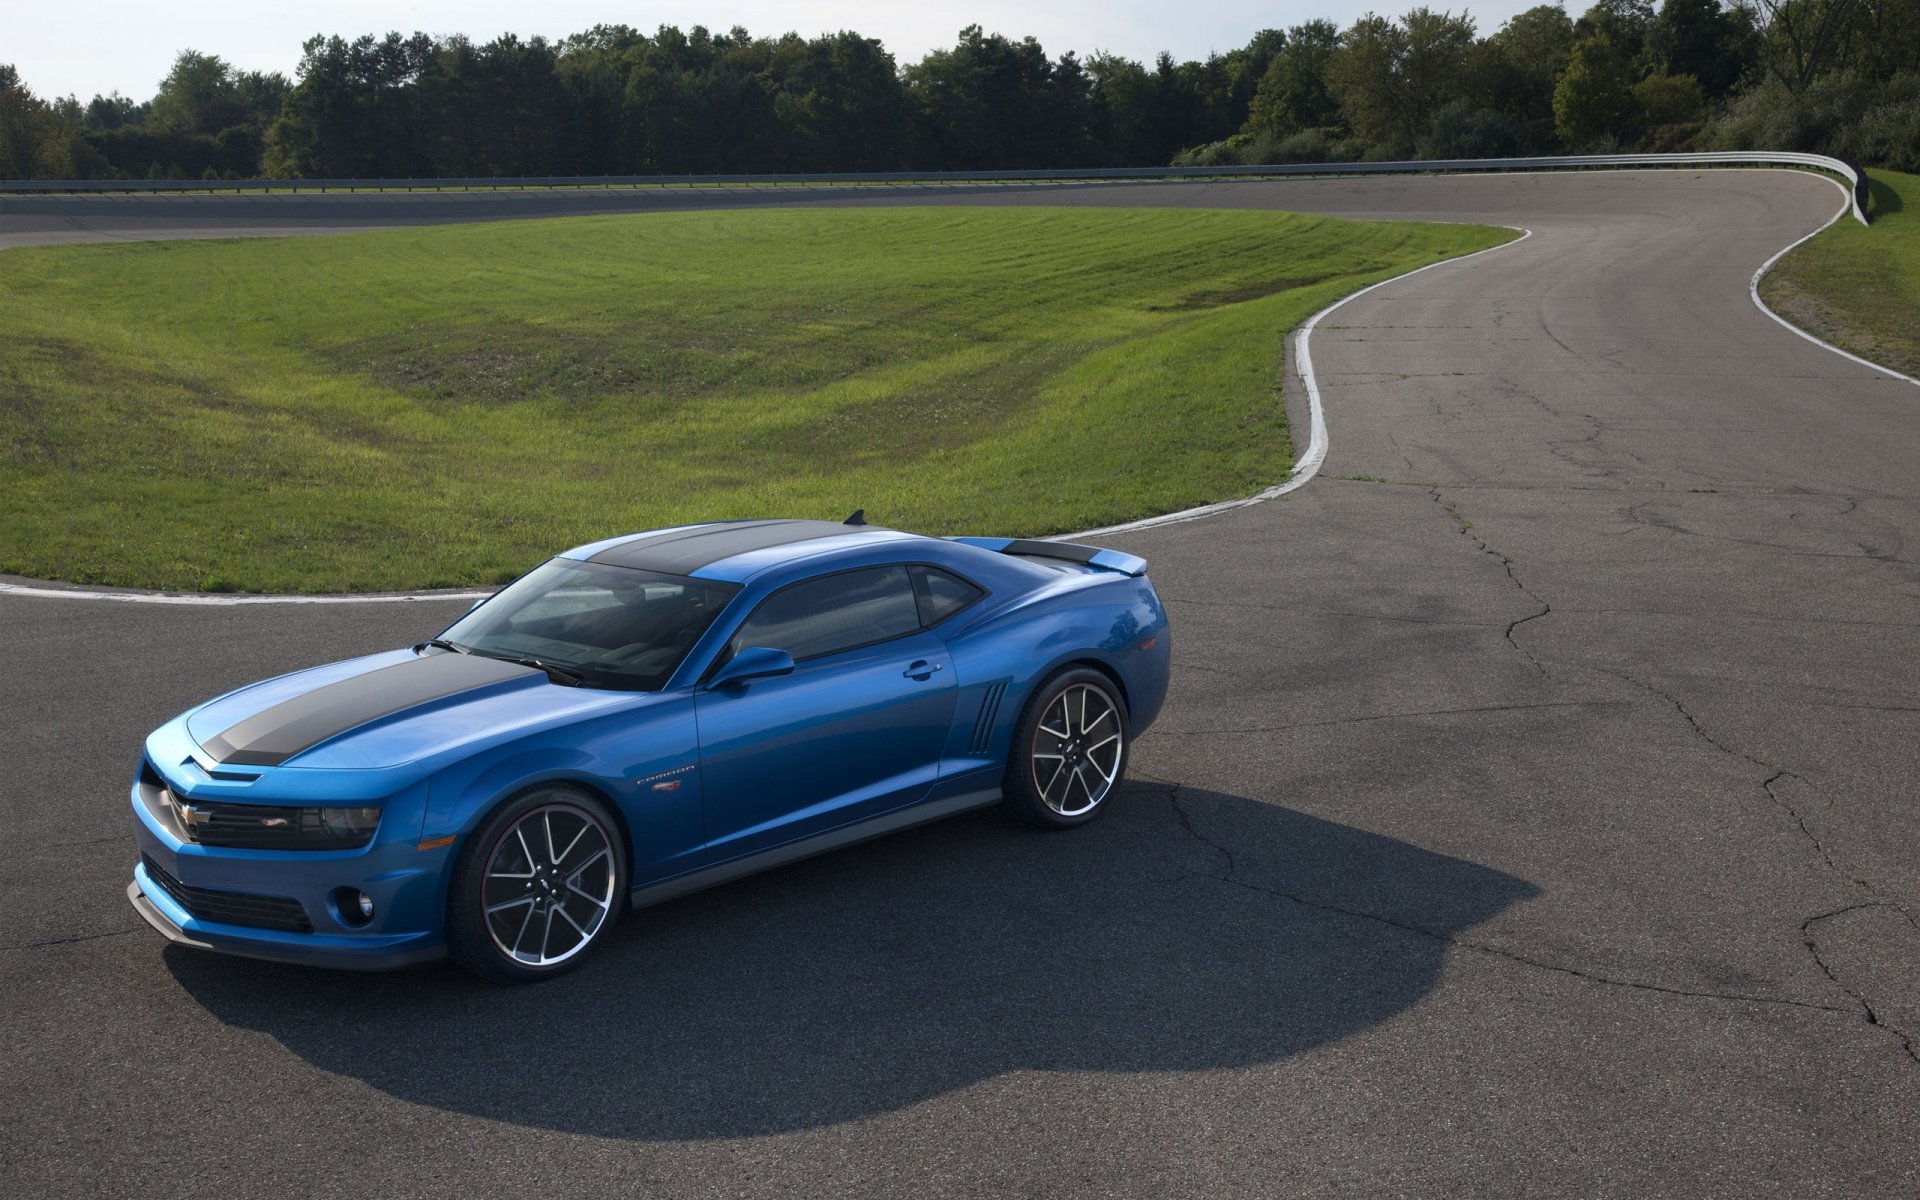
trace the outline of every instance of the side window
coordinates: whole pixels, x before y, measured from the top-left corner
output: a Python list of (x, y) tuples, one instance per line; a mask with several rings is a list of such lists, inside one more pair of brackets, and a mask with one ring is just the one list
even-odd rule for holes
[(930, 626), (968, 606), (985, 593), (981, 589), (963, 579), (937, 568), (915, 565), (911, 569), (921, 625)]
[(917, 631), (922, 626), (914, 593), (905, 566), (888, 566), (838, 574), (790, 586), (771, 596), (746, 619), (729, 644), (729, 655), (749, 645), (786, 650), (797, 661), (821, 656)]

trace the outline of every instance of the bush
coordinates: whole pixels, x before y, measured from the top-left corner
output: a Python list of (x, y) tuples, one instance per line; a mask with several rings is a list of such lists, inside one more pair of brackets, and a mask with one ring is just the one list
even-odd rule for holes
[(1577, 151), (1607, 153), (1616, 145), (1623, 131), (1637, 123), (1640, 115), (1633, 91), (1630, 63), (1606, 40), (1595, 37), (1576, 44), (1554, 90), (1553, 101), (1556, 131), (1568, 147)]
[(1177, 167), (1340, 163), (1359, 161), (1371, 150), (1370, 158), (1383, 158), (1408, 157), (1403, 148), (1396, 145), (1373, 148), (1358, 140), (1341, 140), (1335, 130), (1314, 128), (1294, 132), (1282, 138), (1270, 132), (1240, 133), (1221, 141), (1183, 150), (1173, 158), (1171, 165)]
[(1640, 148), (1643, 152), (1658, 153), (1675, 153), (1692, 151), (1698, 148), (1696, 142), (1705, 124), (1701, 122), (1693, 121), (1658, 126), (1650, 130), (1645, 137)]
[(1841, 131), (1834, 144), (1844, 158), (1904, 172), (1920, 174), (1920, 73), (1907, 72), (1894, 76), (1881, 90), (1879, 102), (1866, 109), (1857, 122)]
[(1236, 134), (1236, 138), (1215, 142), (1181, 151), (1173, 157), (1171, 165), (1175, 167), (1215, 167), (1241, 164), (1243, 160), (1238, 146), (1234, 144), (1239, 138)]
[(1768, 81), (1736, 99), (1722, 116), (1708, 124), (1697, 141), (1705, 149), (1762, 149), (1825, 153), (1864, 164), (1905, 171), (1920, 171), (1920, 72), (1900, 72), (1882, 83), (1845, 75), (1822, 78), (1796, 97), (1775, 81)]
[(1385, 162), (1410, 160), (1418, 157), (1418, 148), (1402, 135), (1397, 133), (1389, 135), (1386, 141), (1378, 143), (1360, 143), (1358, 139), (1348, 145), (1359, 149), (1358, 160), (1369, 162)]
[(1676, 125), (1691, 121), (1699, 115), (1704, 104), (1703, 92), (1696, 78), (1691, 75), (1654, 74), (1646, 77), (1633, 86), (1632, 94), (1649, 126), (1656, 127)]

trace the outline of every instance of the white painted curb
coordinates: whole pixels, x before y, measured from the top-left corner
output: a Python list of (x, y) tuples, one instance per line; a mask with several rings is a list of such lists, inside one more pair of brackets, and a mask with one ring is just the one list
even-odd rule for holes
[(57, 599), (193, 606), (229, 606), (271, 604), (322, 605), (424, 602), (444, 600), (470, 600), (492, 595), (493, 591), (400, 593), (369, 595), (229, 595), (202, 593), (174, 593), (108, 592), (83, 589), (20, 585), (0, 582), (0, 596), (19, 596)]

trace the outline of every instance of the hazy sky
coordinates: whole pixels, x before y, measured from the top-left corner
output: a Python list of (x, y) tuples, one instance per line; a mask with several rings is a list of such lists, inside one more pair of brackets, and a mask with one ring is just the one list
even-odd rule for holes
[[(1320, 16), (1344, 26), (1369, 9), (1396, 16), (1420, 0), (1289, 0), (1269, 4), (1240, 0), (1049, 0), (1041, 5), (1000, 0), (912, 0), (887, 4), (846, 0), (675, 0), (641, 3), (606, 0), (332, 0), (316, 4), (267, 0), (12, 0), (0, 25), (0, 63), (12, 62), (37, 95), (87, 98), (116, 89), (135, 100), (149, 99), (181, 48), (218, 55), (241, 68), (295, 73), (301, 42), (316, 32), (350, 36), (393, 30), (466, 35), (483, 42), (504, 32), (557, 38), (602, 23), (625, 23), (649, 33), (662, 23), (724, 30), (737, 24), (760, 36), (795, 30), (806, 37), (847, 28), (882, 41), (901, 64), (915, 62), (931, 49), (952, 45), (959, 30), (971, 22), (1013, 38), (1034, 35), (1054, 58), (1070, 48), (1083, 56), (1100, 49), (1148, 62), (1163, 48), (1181, 59), (1199, 59), (1243, 45), (1260, 27), (1284, 27)], [(1485, 0), (1469, 7), (1484, 34), (1539, 0)]]

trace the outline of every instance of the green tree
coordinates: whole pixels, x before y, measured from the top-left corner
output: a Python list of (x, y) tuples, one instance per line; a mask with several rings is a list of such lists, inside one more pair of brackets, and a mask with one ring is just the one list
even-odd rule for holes
[(0, 63), (0, 179), (84, 179), (100, 174), (104, 165), (83, 137), (83, 109), (71, 98), (50, 102), (40, 99), (23, 83), (15, 66)]
[(1346, 124), (1362, 140), (1377, 144), (1389, 142), (1402, 129), (1407, 108), (1397, 64), (1405, 55), (1405, 31), (1388, 19), (1369, 14), (1357, 20), (1343, 35), (1327, 66), (1325, 79)]
[(1372, 15), (1362, 17), (1345, 33), (1327, 65), (1326, 79), (1342, 116), (1355, 133), (1393, 153), (1409, 153), (1438, 110), (1467, 91), (1469, 56), (1475, 41), (1472, 18), (1417, 7), (1395, 22)]
[(137, 104), (116, 90), (107, 95), (95, 95), (86, 107), (83, 120), (87, 130), (110, 130), (144, 123), (149, 106)]
[(899, 170), (908, 164), (911, 130), (905, 94), (893, 58), (879, 41), (843, 31), (803, 41), (781, 42), (787, 52), (770, 63), (781, 147), (780, 168), (795, 171)]
[(1553, 96), (1557, 81), (1566, 66), (1575, 40), (1573, 21), (1558, 5), (1540, 5), (1516, 15), (1476, 48), (1472, 70), (1476, 101), (1515, 119), (1550, 131), (1553, 120)]
[(420, 167), (411, 89), (436, 52), (435, 40), (421, 32), (408, 37), (391, 31), (383, 39), (366, 34), (350, 42), (340, 37), (316, 36), (305, 42), (295, 84), (267, 135), (262, 170), (271, 175), (295, 177), (390, 178), (411, 175)]
[(1646, 0), (1597, 0), (1575, 23), (1576, 40), (1600, 40), (1621, 58), (1632, 60), (1642, 55), (1655, 20), (1654, 7)]
[(212, 135), (247, 121), (248, 113), (240, 97), (229, 65), (221, 58), (190, 49), (179, 52), (168, 76), (161, 82), (150, 107), (146, 124), (170, 133)]
[(1087, 71), (1092, 83), (1089, 133), (1098, 166), (1155, 165), (1166, 160), (1154, 157), (1152, 119), (1154, 99), (1153, 81), (1141, 63), (1116, 55), (1096, 52), (1087, 62)]
[(1555, 126), (1560, 138), (1572, 149), (1584, 149), (1606, 144), (1608, 140), (1624, 137), (1637, 114), (1632, 88), (1634, 82), (1630, 68), (1613, 44), (1598, 35), (1576, 43), (1554, 93)]
[(1327, 65), (1339, 43), (1339, 29), (1330, 21), (1314, 20), (1292, 27), (1260, 81), (1245, 127), (1246, 133), (1281, 138), (1303, 130), (1321, 128), (1334, 123), (1339, 108), (1329, 89), (1326, 77)]
[(1858, 0), (1852, 43), (1853, 53), (1848, 65), (1876, 81), (1884, 82), (1903, 72), (1920, 74), (1920, 5), (1911, 0)]
[(1206, 60), (1180, 63), (1176, 69), (1186, 117), (1175, 137), (1181, 145), (1222, 140), (1239, 131), (1249, 121), (1251, 106), (1269, 69), (1286, 44), (1287, 36), (1279, 30), (1265, 29), (1256, 32), (1246, 45), (1223, 54), (1210, 55)]
[(1030, 36), (1017, 43), (999, 34), (988, 35), (976, 24), (962, 30), (955, 48), (935, 51), (903, 72), (903, 84), (917, 120), (920, 164), (956, 170), (1043, 167), (1049, 134), (1047, 127), (1053, 67), (1039, 43)]
[(1646, 37), (1651, 60), (1661, 73), (1694, 77), (1707, 98), (1722, 98), (1732, 90), (1745, 68), (1745, 51), (1751, 30), (1748, 22), (1722, 6), (1719, 0), (1665, 0)]

